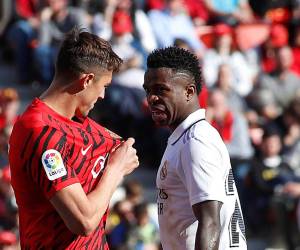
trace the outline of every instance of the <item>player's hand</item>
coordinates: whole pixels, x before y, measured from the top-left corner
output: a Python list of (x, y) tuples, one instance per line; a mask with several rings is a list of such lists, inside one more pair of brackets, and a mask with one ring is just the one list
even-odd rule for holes
[(108, 160), (108, 166), (114, 168), (116, 171), (124, 176), (130, 173), (136, 168), (138, 167), (139, 163), (139, 162), (136, 150), (133, 146), (133, 145), (135, 141), (133, 138), (130, 138), (120, 144), (113, 152), (112, 151)]

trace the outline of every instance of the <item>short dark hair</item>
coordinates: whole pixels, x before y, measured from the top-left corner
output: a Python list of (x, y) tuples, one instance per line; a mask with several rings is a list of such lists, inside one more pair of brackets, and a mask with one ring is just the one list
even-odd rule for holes
[(147, 58), (147, 68), (160, 68), (164, 67), (166, 68), (170, 68), (176, 71), (188, 72), (194, 79), (197, 91), (197, 93), (201, 93), (202, 83), (202, 76), (199, 64), (198, 58), (192, 53), (182, 48), (172, 46), (170, 47), (162, 48), (154, 50)]
[(106, 70), (118, 71), (122, 61), (116, 53), (112, 49), (110, 43), (96, 35), (76, 27), (67, 33), (64, 40), (61, 45), (57, 58), (56, 65), (55, 65), (57, 73), (71, 73), (75, 74), (86, 73), (90, 72), (92, 68), (99, 67)]

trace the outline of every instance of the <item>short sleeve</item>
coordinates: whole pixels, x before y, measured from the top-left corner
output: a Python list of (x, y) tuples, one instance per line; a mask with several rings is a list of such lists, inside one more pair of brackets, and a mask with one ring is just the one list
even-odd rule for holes
[(29, 156), (28, 163), (30, 167), (30, 173), (33, 180), (40, 188), (48, 200), (58, 191), (69, 185), (79, 182), (74, 169), (71, 165), (70, 158), (72, 143), (66, 134), (62, 133), (56, 129), (48, 127), (45, 127), (40, 130), (38, 128), (34, 133), (34, 139)]
[(221, 151), (219, 150), (215, 144), (207, 140), (203, 140), (195, 138), (191, 138), (184, 146), (180, 152), (181, 156), (181, 165), (183, 169), (183, 176), (182, 180), (185, 184), (187, 188), (191, 205), (208, 200), (214, 200), (224, 202), (225, 198), (225, 184), (224, 175), (225, 169), (223, 168)]

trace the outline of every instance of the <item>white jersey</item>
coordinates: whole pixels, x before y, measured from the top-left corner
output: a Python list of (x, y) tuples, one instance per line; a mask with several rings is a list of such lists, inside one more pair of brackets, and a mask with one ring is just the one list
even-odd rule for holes
[(200, 109), (188, 116), (175, 130), (170, 137), (157, 174), (156, 182), (158, 190), (157, 200), (161, 242), (164, 250), (194, 250), (195, 244), (195, 239), (198, 223), (192, 209), (192, 205), (209, 200), (219, 201), (223, 203), (220, 213), (221, 231), (219, 249), (247, 249), (245, 234), (245, 228), (238, 195), (234, 181), (228, 152), (219, 134), (205, 119), (205, 110)]

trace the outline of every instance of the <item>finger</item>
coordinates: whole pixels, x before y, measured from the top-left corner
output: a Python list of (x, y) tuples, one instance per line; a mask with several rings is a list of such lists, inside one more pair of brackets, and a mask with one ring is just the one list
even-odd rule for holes
[(131, 137), (130, 138), (129, 137), (125, 143), (129, 146), (131, 146), (135, 143), (135, 139)]

